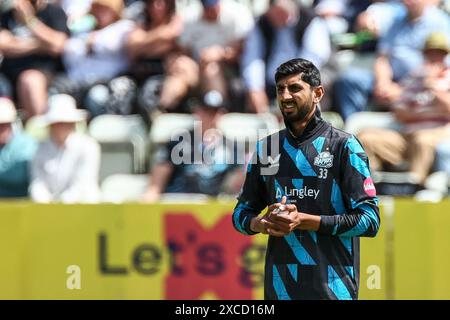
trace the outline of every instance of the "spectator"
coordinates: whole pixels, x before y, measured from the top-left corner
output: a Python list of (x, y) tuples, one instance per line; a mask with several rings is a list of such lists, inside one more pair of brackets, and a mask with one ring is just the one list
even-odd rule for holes
[(317, 14), (324, 19), (327, 24), (329, 31), (331, 35), (343, 33), (351, 31), (356, 17), (370, 5), (371, 1), (369, 0), (316, 0), (314, 3), (314, 9)]
[(427, 36), (434, 31), (441, 31), (448, 35), (450, 31), (450, 23), (448, 15), (433, 5), (428, 4), (424, 1), (410, 0), (402, 0), (408, 12), (404, 18), (396, 20), (381, 39), (378, 45), (378, 51), (373, 72), (366, 70), (350, 69), (336, 82), (336, 93), (339, 111), (343, 118), (347, 119), (352, 113), (365, 110), (371, 94), (376, 103), (383, 106), (388, 106), (394, 103), (401, 95), (401, 89), (399, 82), (409, 74), (415, 66), (421, 65), (423, 58), (421, 52)]
[[(139, 101), (140, 107), (151, 112), (158, 106), (162, 111), (180, 110), (180, 103), (190, 90), (198, 84), (198, 66), (192, 59), (180, 52), (177, 43), (177, 38), (181, 35), (183, 24), (181, 18), (175, 11), (175, 0), (146, 0), (145, 22), (138, 26), (130, 33), (127, 43), (127, 51), (132, 64), (130, 69), (132, 77), (137, 81), (140, 88)], [(155, 90), (161, 86), (160, 92)], [(165, 77), (161, 80), (163, 73)], [(156, 81), (158, 85), (153, 85)]]
[(367, 129), (361, 132), (359, 136), (371, 161), (372, 170), (380, 170), (384, 163), (397, 166), (406, 160), (410, 160), (410, 170), (419, 185), (423, 183), (434, 163), (436, 145), (442, 140), (450, 137), (450, 67), (446, 65), (445, 59), (449, 51), (448, 41), (445, 34), (439, 33), (433, 33), (427, 38), (424, 50), (425, 61), (423, 65), (400, 83), (402, 93), (399, 100), (395, 104), (393, 109), (397, 120), (401, 126), (400, 132), (387, 129)]
[[(355, 31), (367, 31), (377, 38), (383, 37), (392, 25), (397, 19), (404, 19), (408, 13), (406, 8), (403, 4), (401, 0), (384, 0), (380, 1), (375, 1), (359, 14), (356, 18), (354, 27)], [(422, 0), (427, 5), (436, 6), (439, 4), (440, 0)]]
[[(93, 0), (79, 0), (75, 1), (71, 0), (55, 0), (63, 9), (68, 17), (68, 22), (69, 28), (72, 34), (76, 34), (92, 30), (95, 26), (95, 18), (90, 14), (90, 10)], [(123, 18), (133, 20), (137, 20), (141, 18), (144, 5), (143, 0), (124, 0), (124, 5)]]
[[(355, 22), (359, 14), (368, 8), (373, 2), (377, 2), (381, 0), (346, 0), (347, 4), (344, 12), (343, 15), (347, 21), (350, 29), (349, 31), (354, 31), (353, 28), (355, 24)], [(400, 1), (398, 0), (393, 0), (396, 1)], [(380, 1), (384, 1), (386, 0), (382, 0)]]
[[(151, 171), (150, 178), (150, 183), (143, 197), (143, 201), (154, 202), (158, 200), (162, 193), (197, 193), (216, 196), (220, 193), (226, 178), (230, 178), (230, 181), (237, 181), (232, 177), (239, 175), (243, 178), (241, 170), (237, 170), (235, 150), (230, 150), (230, 144), (224, 143), (224, 137), (215, 129), (218, 121), (225, 112), (222, 95), (217, 91), (210, 91), (204, 97), (203, 101), (193, 109), (194, 115), (200, 120), (196, 124), (200, 126), (187, 134), (180, 137), (180, 141), (173, 141), (159, 150), (156, 154), (155, 164)], [(228, 190), (233, 193), (239, 190)], [(202, 136), (196, 136), (200, 132)]]
[(28, 188), (30, 180), (29, 165), (36, 150), (37, 145), (34, 140), (25, 134), (13, 127), (17, 119), (16, 109), (11, 100), (4, 98), (0, 98), (0, 198), (7, 197), (26, 197), (28, 194)]
[(268, 11), (260, 18), (248, 37), (246, 41), (242, 58), (242, 76), (247, 90), (250, 107), (255, 112), (268, 112), (270, 103), (276, 96), (275, 84), (273, 76), (277, 67), (283, 62), (296, 57), (300, 57), (311, 60), (318, 68), (322, 67), (329, 59), (331, 52), (329, 35), (326, 24), (309, 9), (298, 6), (297, 2), (292, 0), (271, 0)]
[[(401, 2), (401, 0), (383, 0), (379, 1), (366, 1), (366, 5), (359, 7), (360, 11), (352, 11), (356, 14), (348, 21), (353, 21), (349, 26), (348, 33), (336, 33), (332, 34), (333, 42), (337, 49), (350, 49), (359, 52), (375, 52), (378, 39), (383, 36), (393, 23), (398, 19), (406, 15), (406, 9)], [(357, 3), (356, 0), (351, 2), (350, 6)], [(345, 8), (346, 13), (349, 8)]]
[(179, 44), (199, 64), (200, 76), (200, 92), (207, 92), (211, 90), (218, 90), (227, 100), (235, 96), (229, 94), (232, 86), (228, 85), (239, 76), (239, 64), (244, 40), (254, 24), (254, 19), (248, 7), (232, 0), (201, 0), (203, 8), (201, 17), (192, 21), (187, 22), (185, 27), (180, 37)]
[(49, 97), (49, 112), (44, 116), (49, 127), (50, 137), (39, 145), (36, 155), (32, 163), (32, 181), (30, 187), (30, 194), (33, 201), (46, 203), (53, 202), (73, 203), (80, 202), (95, 202), (99, 200), (98, 180), (100, 160), (100, 149), (98, 143), (91, 138), (83, 134), (75, 132), (75, 124), (86, 119), (85, 111), (76, 109), (76, 101), (70, 96), (61, 94)]
[(80, 34), (68, 40), (65, 46), (63, 58), (67, 72), (67, 76), (60, 76), (52, 83), (51, 94), (62, 93), (70, 94), (75, 97), (79, 106), (87, 107), (93, 117), (105, 113), (128, 114), (132, 112), (134, 87), (128, 79), (120, 77), (128, 71), (129, 65), (125, 50), (125, 44), (128, 34), (134, 27), (134, 21), (121, 19), (123, 7), (123, 0), (93, 0), (90, 12), (97, 22), (94, 30)]
[[(2, 74), (0, 72), (0, 97), (6, 97), (11, 98), (13, 97), (11, 85), (7, 78)], [(11, 9), (9, 6), (8, 2), (1, 2), (0, 5), (0, 17), (3, 13), (3, 12), (7, 11)], [(0, 67), (3, 60), (3, 55), (1, 51), (0, 52)], [(2, 28), (0, 26), (0, 33)]]
[(60, 57), (69, 34), (66, 15), (61, 8), (44, 0), (15, 0), (15, 7), (0, 16), (0, 51), (5, 56), (0, 69), (14, 86), (20, 107), (24, 109), (26, 118), (39, 114), (45, 113), (47, 104), (47, 87), (50, 79), (60, 67)]
[(377, 38), (383, 37), (392, 25), (397, 19), (404, 19), (407, 13), (406, 7), (398, 0), (391, 0), (389, 1), (381, 1), (372, 3), (367, 9), (359, 14), (356, 19), (355, 28), (356, 31), (367, 31)]

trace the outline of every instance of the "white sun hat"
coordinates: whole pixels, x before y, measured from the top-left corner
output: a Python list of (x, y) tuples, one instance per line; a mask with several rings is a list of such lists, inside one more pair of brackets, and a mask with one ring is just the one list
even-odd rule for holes
[(0, 124), (10, 123), (14, 123), (15, 122), (17, 117), (17, 113), (15, 107), (13, 103), (10, 99), (4, 97), (0, 97)]
[(45, 117), (45, 121), (48, 125), (56, 123), (74, 123), (78, 122), (83, 121), (87, 118), (87, 112), (84, 110), (77, 109), (75, 99), (69, 95), (65, 94), (58, 94), (50, 97), (48, 101), (48, 111)]

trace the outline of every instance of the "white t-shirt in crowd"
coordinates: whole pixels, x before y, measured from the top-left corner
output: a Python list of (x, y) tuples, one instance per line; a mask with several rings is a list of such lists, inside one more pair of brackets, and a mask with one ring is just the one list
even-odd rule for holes
[(102, 29), (95, 32), (95, 38), (92, 53), (88, 52), (87, 41), (88, 37), (88, 33), (77, 36), (68, 40), (65, 47), (63, 59), (69, 78), (75, 81), (81, 81), (92, 82), (112, 79), (128, 69), (129, 64), (125, 49), (125, 42), (130, 31), (132, 31), (135, 25), (134, 21), (128, 20), (120, 20)]
[(244, 39), (254, 25), (254, 19), (249, 9), (243, 4), (230, 0), (220, 0), (221, 7), (219, 17), (217, 22), (209, 22), (203, 19), (201, 11), (197, 18), (191, 21), (187, 21), (184, 29), (179, 39), (180, 45), (191, 50), (195, 58), (198, 59), (200, 50), (214, 45), (225, 46), (236, 40)]

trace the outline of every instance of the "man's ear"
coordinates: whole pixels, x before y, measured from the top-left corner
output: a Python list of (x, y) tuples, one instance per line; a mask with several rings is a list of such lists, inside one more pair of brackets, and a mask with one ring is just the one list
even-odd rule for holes
[(324, 89), (322, 85), (318, 86), (313, 89), (313, 102), (316, 104), (318, 104), (321, 100), (324, 94)]

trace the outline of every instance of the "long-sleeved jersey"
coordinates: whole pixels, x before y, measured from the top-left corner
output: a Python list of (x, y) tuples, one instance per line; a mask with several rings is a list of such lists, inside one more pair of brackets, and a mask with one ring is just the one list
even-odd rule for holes
[(281, 201), (282, 196), (286, 196), (290, 204), (295, 204), (299, 212), (321, 216), (320, 226), (317, 232), (311, 231), (295, 230), (286, 236), (280, 237), (269, 236), (265, 268), (265, 299), (357, 299), (359, 282), (359, 236), (374, 237), (379, 229), (380, 222), (376, 192), (370, 173), (367, 157), (361, 145), (355, 137), (331, 126), (316, 114), (309, 124), (300, 138), (296, 138), (286, 129), (260, 140), (257, 145), (257, 150), (247, 168), (246, 180), (233, 213), (233, 225), (240, 232), (246, 235), (256, 234), (250, 230), (250, 221), (269, 205)]

